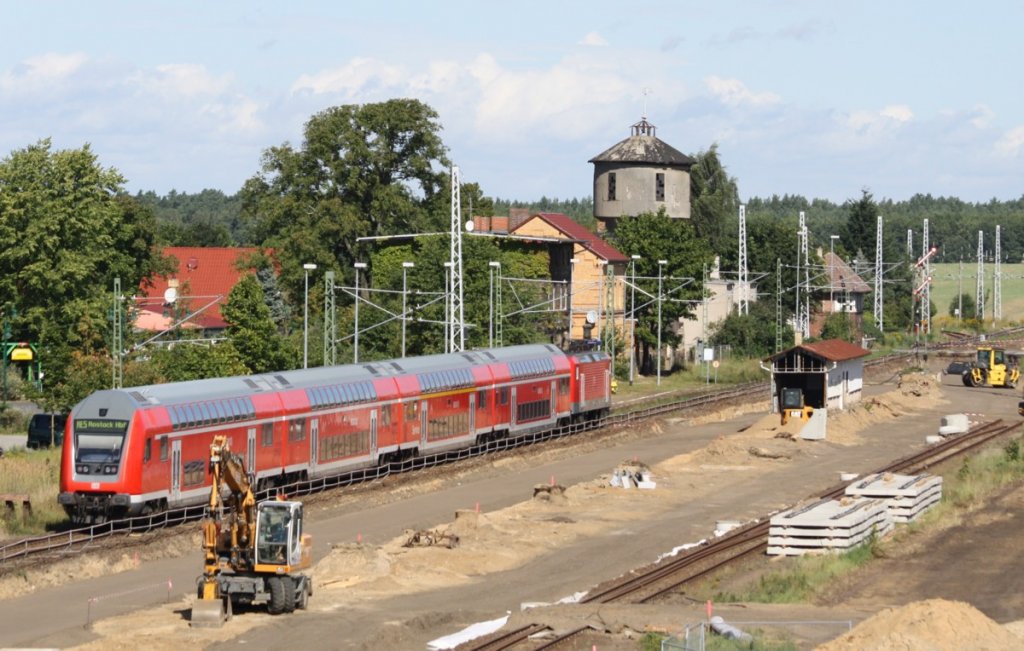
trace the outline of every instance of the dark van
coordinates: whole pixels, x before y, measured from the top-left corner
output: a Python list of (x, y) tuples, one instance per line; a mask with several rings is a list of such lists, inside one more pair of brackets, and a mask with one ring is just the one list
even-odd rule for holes
[(28, 425), (27, 448), (32, 449), (38, 449), (48, 447), (53, 443), (56, 447), (62, 445), (66, 421), (66, 415), (53, 413), (39, 413), (32, 415)]

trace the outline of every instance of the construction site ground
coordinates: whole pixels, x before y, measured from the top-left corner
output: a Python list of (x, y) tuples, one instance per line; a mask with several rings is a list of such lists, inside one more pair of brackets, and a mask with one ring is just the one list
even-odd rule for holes
[[(307, 519), (319, 560), (312, 573), (315, 587), (309, 610), (275, 618), (257, 611), (240, 613), (220, 630), (192, 630), (187, 620), (201, 563), (197, 534), (164, 535), (135, 551), (72, 559), (0, 579), (0, 607), (8, 624), (0, 628), (0, 646), (41, 646), (116, 649), (240, 648), (423, 649), (429, 641), (510, 612), (511, 622), (540, 621), (557, 628), (592, 623), (607, 631), (579, 643), (604, 649), (636, 649), (635, 637), (647, 629), (674, 632), (705, 617), (705, 604), (680, 602), (665, 606), (566, 605), (521, 611), (526, 602), (554, 602), (650, 561), (677, 546), (709, 537), (719, 519), (748, 520), (790, 505), (837, 482), (839, 471), (865, 472), (922, 447), (945, 413), (968, 412), (972, 420), (1016, 419), (1017, 391), (964, 387), (958, 378), (940, 377), (936, 361), (932, 375), (898, 384), (893, 376), (867, 385), (861, 407), (830, 419), (828, 441), (799, 441), (767, 415), (767, 400), (695, 421), (671, 417), (591, 439), (535, 447), (385, 482), (384, 490), (358, 490), (312, 500)], [(1019, 513), (1024, 492), (1014, 487), (933, 539), (918, 539), (903, 552), (875, 564), (832, 592), (826, 604), (791, 606), (719, 603), (715, 612), (734, 621), (865, 620), (883, 608), (936, 598), (969, 602), (978, 612), (974, 619), (1004, 624), (1024, 618), (1024, 579), (1013, 551), (1024, 533)], [(646, 464), (658, 486), (652, 490), (610, 488), (612, 470), (624, 463)], [(402, 547), (412, 531), (435, 531), (458, 536), (459, 546)], [(534, 488), (553, 483), (566, 487), (565, 494), (543, 491), (534, 499)], [(933, 609), (958, 607), (934, 601)]]

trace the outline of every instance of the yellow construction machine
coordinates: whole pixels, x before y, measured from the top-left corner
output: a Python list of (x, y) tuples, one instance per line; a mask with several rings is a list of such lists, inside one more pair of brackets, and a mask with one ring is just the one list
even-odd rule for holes
[(230, 452), (230, 441), (224, 436), (216, 436), (211, 444), (209, 464), (212, 481), (208, 515), (203, 521), (204, 574), (198, 579), (198, 594), (192, 610), (191, 625), (195, 627), (219, 627), (233, 615), (233, 604), (256, 605), (266, 604), (271, 615), (305, 609), (312, 592), (311, 578), (296, 572), (311, 566), (311, 536), (302, 533), (303, 506), (300, 502), (277, 500), (256, 501), (252, 488), (253, 482), (245, 468), (244, 458)]
[(985, 386), (1014, 388), (1020, 377), (1020, 372), (1015, 357), (1008, 355), (1004, 349), (990, 346), (982, 346), (977, 348), (976, 359), (967, 370), (963, 371), (962, 380), (964, 385), (972, 387)]

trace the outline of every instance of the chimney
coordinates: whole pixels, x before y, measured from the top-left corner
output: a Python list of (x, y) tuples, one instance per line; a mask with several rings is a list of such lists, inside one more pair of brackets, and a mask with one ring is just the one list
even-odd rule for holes
[(509, 217), (508, 228), (509, 232), (516, 230), (519, 226), (530, 218), (529, 208), (510, 208), (509, 213)]

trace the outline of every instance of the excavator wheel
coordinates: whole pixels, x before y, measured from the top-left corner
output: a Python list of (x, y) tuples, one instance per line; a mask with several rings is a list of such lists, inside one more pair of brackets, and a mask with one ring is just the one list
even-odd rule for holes
[(272, 615), (280, 614), (285, 612), (285, 593), (284, 586), (282, 582), (282, 577), (276, 576), (272, 576), (267, 579), (267, 583), (270, 594), (270, 598), (268, 606), (268, 612)]
[(963, 372), (962, 377), (962, 381), (963, 385), (969, 387), (974, 386), (972, 372), (969, 370)]
[(280, 579), (283, 587), (284, 595), (284, 613), (290, 613), (294, 611), (296, 607), (296, 589), (294, 579), (290, 576), (281, 576)]
[(296, 603), (296, 609), (305, 610), (308, 604), (309, 592), (308, 586), (304, 581), (298, 592)]

